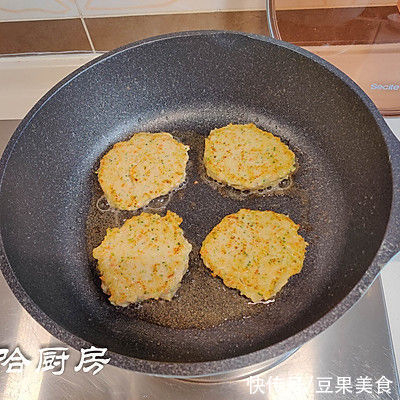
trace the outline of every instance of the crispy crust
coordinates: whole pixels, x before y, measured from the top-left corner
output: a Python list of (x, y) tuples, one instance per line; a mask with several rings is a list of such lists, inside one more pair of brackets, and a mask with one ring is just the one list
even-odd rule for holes
[(129, 304), (152, 298), (159, 299), (171, 300), (178, 289), (182, 278), (188, 268), (189, 256), (192, 246), (185, 238), (182, 230), (179, 226), (183, 219), (169, 210), (164, 218), (157, 214), (142, 213), (127, 220), (121, 228), (107, 229), (107, 233), (101, 244), (93, 250), (93, 257), (98, 260), (98, 265), (103, 291), (110, 296), (109, 301), (115, 305), (125, 306)]
[(295, 154), (277, 137), (270, 133), (257, 128), (253, 123), (243, 125), (230, 124), (224, 127), (212, 130), (210, 134), (205, 140), (204, 162), (207, 174), (213, 179), (240, 190), (256, 190), (278, 185), (280, 181), (289, 177), (296, 169), (296, 163)]
[(116, 143), (113, 147), (101, 160), (98, 172), (98, 179), (108, 201), (112, 207), (125, 210), (136, 210), (146, 205), (153, 199), (166, 194), (178, 186), (184, 181), (186, 174), (186, 164), (188, 160), (188, 153), (189, 147), (175, 140), (170, 134), (165, 132), (155, 133), (140, 132), (133, 135), (130, 140)]
[(200, 253), (205, 264), (212, 272), (213, 276), (219, 275), (223, 280), (226, 286), (238, 289), (240, 293), (255, 302), (268, 299), (275, 295), (287, 282), (291, 276), (300, 272), (302, 268), (307, 245), (305, 241), (297, 232), (299, 227), (288, 216), (270, 211), (263, 211), (243, 209), (236, 213), (226, 216), (207, 236), (202, 245)]

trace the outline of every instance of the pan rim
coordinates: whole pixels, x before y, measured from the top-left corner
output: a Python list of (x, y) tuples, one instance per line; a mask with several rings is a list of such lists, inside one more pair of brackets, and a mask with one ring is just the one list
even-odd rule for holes
[[(226, 359), (189, 363), (166, 362), (140, 359), (109, 351), (107, 353), (111, 359), (110, 364), (130, 370), (166, 377), (195, 377), (213, 375), (246, 367), (274, 358), (302, 345), (323, 331), (331, 325), (356, 303), (359, 298), (364, 294), (376, 278), (382, 267), (392, 256), (382, 245), (388, 237), (388, 227), (394, 224), (393, 200), (384, 238), (372, 262), (361, 278), (349, 293), (337, 304), (318, 320), (304, 329), (289, 337), (268, 347), (249, 353)], [(390, 156), (389, 142), (393, 139), (393, 135), (380, 113), (372, 101), (353, 80), (327, 61), (306, 50), (289, 43), (265, 36), (234, 31), (216, 30), (201, 30), (165, 34), (145, 39), (125, 45), (98, 57), (69, 74), (45, 94), (33, 107), (23, 119), (12, 136), (0, 160), (0, 193), (2, 187), (3, 177), (10, 157), (16, 144), (31, 121), (40, 110), (55, 94), (81, 74), (98, 64), (126, 51), (144, 45), (160, 41), (183, 37), (200, 36), (225, 35), (242, 36), (272, 44), (295, 52), (312, 60), (331, 72), (349, 87), (360, 99), (370, 112), (381, 131)], [(20, 303), (38, 323), (57, 338), (77, 350), (95, 345), (71, 333), (59, 325), (37, 306), (19, 282), (8, 259), (4, 248), (2, 235), (0, 230), (0, 268), (10, 288)], [(392, 183), (393, 193), (396, 186), (393, 176), (394, 167), (389, 156), (392, 173)]]

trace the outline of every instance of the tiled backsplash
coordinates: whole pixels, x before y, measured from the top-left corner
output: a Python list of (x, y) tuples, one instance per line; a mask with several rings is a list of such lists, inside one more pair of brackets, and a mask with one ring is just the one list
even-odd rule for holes
[(0, 21), (7, 21), (28, 20), (43, 19), (68, 18), (79, 17), (79, 13), (74, 0), (0, 0)]
[(116, 0), (112, 1), (108, 0), (76, 0), (79, 8), (84, 16), (92, 17), (96, 16), (125, 15), (147, 15), (158, 14), (211, 12), (216, 11), (258, 10), (265, 10), (265, 0), (172, 0)]
[(107, 51), (128, 43), (148, 37), (171, 32), (206, 29), (221, 30), (233, 30), (261, 34), (267, 34), (266, 11), (232, 11), (228, 12), (166, 14), (127, 16), (114, 17), (80, 18), (26, 21), (0, 22), (0, 56), (26, 53), (62, 52), (77, 51)]
[[(266, 0), (80, 0), (0, 0), (0, 56), (30, 53), (65, 52), (89, 52), (106, 51), (127, 43), (151, 36), (177, 31), (208, 29), (234, 30), (260, 34), (267, 34)], [(350, 21), (343, 29), (343, 41), (346, 42), (349, 30), (356, 30), (358, 35), (363, 38), (373, 34), (370, 26), (380, 25), (381, 21), (388, 19), (386, 15), (397, 11), (392, 7), (367, 7), (371, 12), (363, 13), (364, 7), (360, 7), (359, 17), (353, 17), (358, 8), (354, 6), (383, 5), (396, 5), (396, 0), (275, 0), (276, 8), (288, 21), (281, 26), (282, 30), (289, 29), (292, 34), (300, 29), (293, 29), (306, 18), (318, 19), (327, 17), (338, 10), (341, 22), (348, 17)], [(312, 37), (315, 31), (302, 35), (303, 42), (308, 36), (311, 41), (318, 40)], [(339, 34), (332, 31), (336, 38)], [(296, 40), (290, 39), (298, 44)]]
[(67, 19), (38, 21), (4, 22), (0, 22), (0, 55), (20, 54), (29, 53), (66, 52), (80, 52), (93, 51), (90, 41), (82, 23), (81, 19), (76, 18), (72, 19)]
[(199, 30), (206, 29), (239, 31), (267, 35), (267, 24), (265, 11), (242, 11), (240, 12), (226, 12), (177, 14), (138, 16), (132, 16), (113, 18), (90, 18), (86, 20), (87, 27), (93, 41), (94, 47), (97, 49), (109, 50), (130, 42), (148, 37), (176, 31)]
[[(0, 0), (0, 21), (9, 21), (66, 18), (93, 17), (137, 15), (196, 13), (203, 12), (256, 10), (265, 10), (266, 0), (147, 0)], [(396, 0), (275, 0), (277, 10), (337, 7), (359, 7), (375, 5), (387, 6), (396, 4)]]
[(265, 0), (151, 0), (2, 0), (0, 3), (0, 21), (6, 21), (61, 18), (88, 17), (118, 16), (133, 15), (144, 15), (180, 13), (188, 13), (241, 10), (261, 10), (265, 9)]

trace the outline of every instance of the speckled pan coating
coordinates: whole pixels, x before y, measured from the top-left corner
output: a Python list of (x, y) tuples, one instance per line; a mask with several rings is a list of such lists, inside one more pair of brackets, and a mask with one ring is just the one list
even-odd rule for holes
[[(108, 347), (112, 364), (137, 371), (168, 376), (195, 376), (225, 372), (267, 360), (299, 346), (328, 327), (359, 299), (388, 260), (399, 251), (400, 235), (400, 146), (371, 101), (349, 78), (328, 63), (300, 48), (265, 37), (231, 32), (202, 31), (181, 33), (152, 38), (120, 48), (89, 63), (67, 77), (41, 99), (22, 121), (3, 154), (0, 167), (1, 267), (6, 279), (18, 299), (31, 315), (56, 337), (76, 348), (94, 345)], [(276, 133), (295, 151), (300, 167), (295, 176), (295, 184), (286, 195), (240, 198), (226, 194), (204, 181), (195, 154), (188, 185), (172, 197), (168, 207), (182, 216), (185, 235), (197, 248), (209, 230), (225, 215), (246, 207), (284, 212), (304, 227), (303, 234), (310, 245), (303, 271), (290, 282), (273, 304), (263, 306), (248, 318), (232, 318), (215, 327), (177, 329), (148, 322), (152, 314), (124, 313), (110, 305), (99, 287), (88, 253), (85, 228), (93, 193), (93, 172), (100, 157), (116, 141), (125, 139), (134, 131), (176, 131), (185, 142), (185, 132), (194, 131), (204, 136), (213, 128), (230, 123), (254, 122), (261, 128)], [(194, 280), (202, 265), (193, 263)]]

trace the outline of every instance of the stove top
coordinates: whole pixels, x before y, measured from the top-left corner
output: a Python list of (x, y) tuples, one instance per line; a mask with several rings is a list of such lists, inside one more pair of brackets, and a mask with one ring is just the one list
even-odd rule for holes
[[(280, 362), (264, 371), (262, 365), (233, 374), (187, 380), (151, 376), (132, 372), (107, 365), (97, 374), (74, 370), (80, 359), (80, 353), (59, 341), (33, 320), (17, 301), (0, 273), (0, 299), (2, 305), (0, 315), (0, 398), (10, 400), (52, 400), (71, 399), (75, 400), (130, 399), (162, 400), (201, 399), (214, 400), (227, 399), (231, 400), (288, 399), (304, 400), (315, 399), (399, 399), (399, 384), (381, 280), (379, 276), (363, 298), (329, 328)], [(64, 373), (55, 376), (51, 370), (45, 371), (36, 369), (39, 362), (39, 349), (44, 348), (66, 347), (70, 356), (66, 363)], [(1, 349), (8, 349), (11, 353), (17, 346), (30, 361), (21, 372), (6, 372), (7, 366), (1, 364)], [(19, 121), (0, 121), (0, 152), (4, 147)]]

